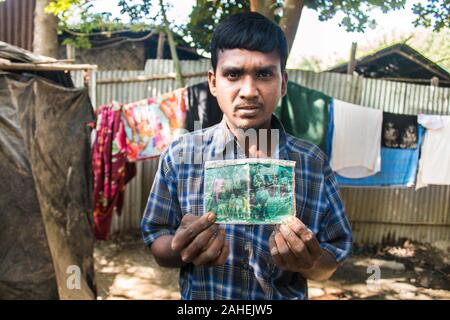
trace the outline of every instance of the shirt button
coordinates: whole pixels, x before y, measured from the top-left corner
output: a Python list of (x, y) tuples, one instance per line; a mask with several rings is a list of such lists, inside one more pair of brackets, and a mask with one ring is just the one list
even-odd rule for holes
[(249, 267), (248, 263), (242, 263), (242, 268), (245, 270), (247, 270)]

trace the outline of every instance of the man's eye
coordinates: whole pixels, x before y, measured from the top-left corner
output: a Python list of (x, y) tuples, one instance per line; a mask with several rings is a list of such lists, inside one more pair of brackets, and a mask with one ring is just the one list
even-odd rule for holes
[(257, 77), (258, 75), (258, 78), (266, 79), (270, 77), (273, 74), (269, 71), (260, 71), (262, 72), (258, 72)]
[(239, 73), (235, 72), (229, 72), (228, 74), (227, 72), (225, 76), (230, 80), (234, 80), (238, 78), (239, 77)]

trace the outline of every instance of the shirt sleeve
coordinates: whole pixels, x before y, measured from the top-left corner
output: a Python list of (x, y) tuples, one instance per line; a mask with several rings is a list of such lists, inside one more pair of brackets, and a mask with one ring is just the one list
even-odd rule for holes
[(181, 222), (181, 211), (178, 200), (177, 191), (177, 187), (176, 170), (168, 148), (161, 156), (159, 165), (148, 199), (145, 211), (141, 223), (141, 231), (145, 243), (149, 246), (159, 237), (165, 235), (173, 235)]
[(342, 199), (338, 187), (335, 175), (328, 163), (328, 161), (325, 161), (324, 174), (324, 195), (328, 210), (327, 211), (322, 219), (317, 237), (322, 248), (330, 252), (335, 258), (338, 263), (342, 262), (350, 255), (352, 248), (352, 231), (346, 215)]

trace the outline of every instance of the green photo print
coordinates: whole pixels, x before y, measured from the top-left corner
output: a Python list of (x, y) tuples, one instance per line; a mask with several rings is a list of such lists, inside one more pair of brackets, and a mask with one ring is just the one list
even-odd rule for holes
[(278, 224), (289, 217), (295, 215), (295, 161), (268, 159), (251, 159), (207, 161), (205, 165), (204, 184), (204, 212), (215, 212), (217, 217), (216, 223), (235, 224)]

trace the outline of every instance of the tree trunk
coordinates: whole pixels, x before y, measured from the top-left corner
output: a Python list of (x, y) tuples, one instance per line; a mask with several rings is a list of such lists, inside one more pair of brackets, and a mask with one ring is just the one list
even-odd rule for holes
[(304, 5), (304, 0), (285, 0), (284, 4), (283, 15), (280, 21), (280, 27), (284, 32), (286, 36), (288, 44), (289, 52), (291, 50), (297, 31), (300, 19)]
[[(285, 0), (283, 7), (283, 15), (281, 19), (279, 24), (286, 36), (288, 45), (289, 53), (291, 49), (297, 32), (298, 26), (304, 5), (304, 0)], [(276, 6), (275, 5), (276, 0), (250, 0), (250, 10), (261, 14), (274, 21), (275, 10)]]
[(250, 3), (250, 10), (253, 12), (257, 12), (272, 20), (274, 20), (276, 4), (275, 5), (275, 0), (251, 0)]
[(58, 38), (57, 33), (58, 19), (55, 15), (51, 14), (45, 12), (45, 8), (52, 0), (36, 0), (36, 4), (34, 16), (34, 36), (33, 49), (34, 53), (46, 56), (57, 58), (58, 50)]

